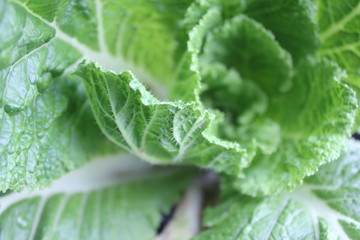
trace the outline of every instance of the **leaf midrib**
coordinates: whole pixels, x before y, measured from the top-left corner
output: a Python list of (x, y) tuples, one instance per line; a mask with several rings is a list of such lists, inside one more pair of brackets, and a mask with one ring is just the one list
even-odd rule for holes
[[(304, 185), (299, 187), (293, 192), (288, 194), (291, 199), (301, 204), (306, 209), (313, 219), (317, 219), (320, 217), (324, 219), (329, 222), (331, 226), (338, 235), (343, 239), (349, 239), (349, 238), (340, 224), (337, 220), (343, 220), (354, 224), (359, 225), (356, 221), (349, 217), (335, 210), (328, 205), (326, 200), (320, 198), (313, 192), (314, 188), (314, 185), (306, 186), (308, 185)], [(323, 188), (320, 186), (315, 189), (320, 190)], [(326, 190), (330, 190), (329, 189), (325, 187)], [(319, 234), (317, 237), (319, 238)]]
[(330, 37), (338, 32), (342, 29), (343, 29), (345, 25), (355, 17), (360, 14), (360, 1), (355, 8), (351, 11), (342, 17), (339, 21), (334, 24), (331, 25), (325, 30), (320, 33), (321, 40), (324, 42), (325, 41)]

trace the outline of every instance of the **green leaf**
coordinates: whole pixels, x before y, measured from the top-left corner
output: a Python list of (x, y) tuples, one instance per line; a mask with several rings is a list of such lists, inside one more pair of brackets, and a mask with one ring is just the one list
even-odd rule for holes
[(318, 20), (321, 33), (322, 46), (319, 53), (321, 56), (325, 56), (335, 61), (342, 67), (347, 70), (349, 77), (348, 81), (353, 82), (355, 86), (359, 86), (360, 72), (360, 30), (359, 26), (360, 22), (360, 3), (356, 0), (346, 0), (342, 1), (318, 1)]
[[(5, 34), (5, 37), (0, 39), (0, 50), (1, 54), (0, 69), (0, 95), (1, 99), (0, 106), (6, 111), (10, 113), (16, 113), (22, 110), (31, 104), (38, 95), (45, 91), (55, 77), (58, 77), (66, 68), (74, 63), (80, 56), (79, 52), (72, 47), (67, 43), (54, 37), (54, 30), (29, 14), (17, 5), (9, 4), (1, 10), (5, 12), (2, 23), (0, 24), (17, 26), (9, 34)], [(33, 35), (27, 36), (28, 32), (32, 32), (34, 28), (36, 29)]]
[(294, 192), (265, 198), (253, 198), (235, 193), (231, 190), (224, 196), (223, 201), (220, 205), (207, 211), (205, 225), (210, 228), (202, 233), (196, 239), (216, 240), (239, 239), (324, 239), (357, 239), (360, 234), (360, 214), (358, 210), (360, 191), (360, 178), (358, 173), (360, 169), (360, 146), (358, 142), (350, 141), (347, 152), (337, 160), (321, 167), (318, 173), (305, 179), (305, 184), (296, 188)]
[[(345, 146), (346, 140), (350, 133), (354, 121), (357, 105), (354, 91), (339, 81), (344, 73), (334, 64), (325, 60), (308, 59), (298, 64), (293, 81), (293, 88), (286, 93), (275, 96), (270, 100), (269, 109), (264, 115), (277, 123), (280, 128), (280, 142), (275, 151), (268, 154), (264, 152), (258, 152), (251, 164), (245, 171), (246, 178), (238, 181), (234, 184), (247, 194), (253, 195), (263, 193), (267, 194), (279, 192), (280, 188), (290, 190), (300, 183), (305, 176), (315, 173), (320, 165), (338, 158)], [(257, 136), (248, 135), (250, 139)]]
[(222, 171), (240, 177), (243, 168), (247, 165), (245, 152), (237, 144), (220, 140), (209, 133), (209, 127), (215, 115), (194, 103), (170, 102), (162, 102), (153, 97), (137, 79), (127, 71), (119, 74), (103, 71), (97, 66), (92, 63), (83, 63), (77, 73), (83, 79), (93, 111), (99, 125), (106, 136), (118, 145), (139, 157), (153, 163), (171, 164), (189, 163), (208, 168), (212, 168), (217, 171)]
[(314, 54), (320, 45), (320, 40), (316, 23), (316, 6), (312, 0), (298, 0), (292, 1), (282, 0), (278, 1), (266, 0), (253, 0), (247, 1), (244, 13), (251, 18), (264, 25), (264, 27), (272, 32), (281, 46), (290, 53), (294, 62), (296, 63), (304, 57), (308, 55)]
[[(179, 199), (180, 195), (188, 185), (191, 179), (191, 172), (164, 170), (142, 172), (138, 179), (103, 187), (99, 189), (72, 189), (68, 185), (64, 192), (51, 188), (42, 192), (21, 196), (21, 193), (13, 193), (0, 198), (0, 202), (5, 202), (22, 197), (23, 199), (12, 203), (0, 211), (0, 238), (4, 240), (11, 239), (123, 239), (132, 240), (145, 239), (154, 239), (163, 214), (169, 211), (172, 205)], [(117, 158), (116, 164), (120, 162)]]
[(61, 176), (66, 172), (82, 165), (89, 157), (89, 155), (96, 155), (111, 150), (97, 127), (92, 115), (84, 90), (73, 80), (62, 78), (63, 84), (60, 86), (56, 85), (51, 87), (45, 91), (29, 106), (19, 113), (12, 115), (1, 109), (0, 112), (0, 150), (1, 156), (0, 160), (1, 164), (0, 173), (0, 191), (11, 189), (18, 191), (26, 187), (34, 189), (48, 185), (52, 180)]
[(280, 140), (280, 136), (279, 127), (277, 123), (269, 119), (259, 120), (255, 119), (265, 113), (268, 107), (268, 100), (266, 94), (257, 85), (250, 81), (246, 81), (241, 78), (238, 72), (232, 69), (228, 69), (222, 63), (208, 63), (202, 67), (201, 73), (204, 80), (202, 87), (201, 98), (204, 105), (208, 107), (214, 107), (225, 113), (223, 117), (223, 122), (219, 121), (221, 127), (219, 135), (229, 140), (238, 142), (249, 151), (255, 151), (258, 146), (263, 152), (271, 153), (275, 151)]
[[(235, 69), (243, 79), (253, 81), (263, 90), (268, 94), (273, 94), (278, 93), (289, 87), (289, 83), (292, 72), (292, 63), (290, 55), (282, 49), (276, 41), (274, 41), (274, 36), (259, 24), (244, 15), (240, 15), (224, 23), (225, 24), (213, 31), (206, 41), (203, 52), (200, 56), (201, 61), (200, 66), (205, 66), (209, 63), (216, 62), (221, 62), (229, 69)], [(256, 71), (253, 70), (256, 66)]]
[(179, 60), (186, 49), (186, 33), (182, 28), (181, 21), (184, 17), (187, 8), (192, 1), (190, 0), (179, 1), (173, 0), (150, 1), (144, 0), (139, 1), (119, 0), (112, 0), (108, 1), (103, 1), (101, 10), (103, 18), (104, 34), (104, 39), (107, 47), (112, 55), (120, 55), (127, 61), (137, 66), (136, 68), (142, 67), (150, 73), (156, 80), (168, 85), (172, 83)]
[(193, 18), (192, 14), (201, 14), (194, 3), (188, 10), (187, 15), (182, 24), (188, 29), (189, 38), (187, 42), (187, 51), (183, 55), (176, 70), (174, 84), (168, 97), (173, 100), (179, 100), (187, 102), (195, 101), (200, 103), (199, 95), (201, 80), (199, 66), (199, 54), (205, 38), (208, 32), (215, 27), (221, 22), (221, 12), (216, 8), (207, 10), (199, 19), (196, 18), (195, 22), (188, 23)]

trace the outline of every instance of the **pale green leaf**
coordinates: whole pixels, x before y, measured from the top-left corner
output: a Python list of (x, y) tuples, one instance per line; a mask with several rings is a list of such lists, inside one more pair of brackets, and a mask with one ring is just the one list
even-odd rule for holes
[(2, 110), (0, 112), (0, 137), (0, 190), (4, 191), (8, 189), (12, 189), (18, 191), (26, 187), (34, 189), (48, 185), (54, 179), (59, 177), (66, 172), (85, 163), (89, 156), (110, 150), (108, 144), (97, 127), (84, 92), (83, 88), (69, 79), (62, 78), (63, 83), (62, 86), (55, 86), (51, 87), (44, 92), (29, 106), (19, 113), (12, 115)]
[(153, 97), (137, 79), (127, 71), (119, 74), (103, 71), (92, 63), (83, 63), (80, 67), (77, 74), (83, 79), (93, 111), (99, 125), (106, 136), (118, 145), (139, 157), (153, 163), (171, 164), (192, 164), (228, 173), (237, 176), (241, 176), (242, 170), (247, 164), (245, 152), (235, 143), (227, 142), (219, 139), (209, 133), (209, 126), (215, 115), (194, 103), (170, 102), (162, 102)]
[(221, 12), (222, 20), (229, 20), (241, 14), (245, 15), (263, 25), (267, 30), (271, 31), (281, 46), (291, 54), (294, 61), (295, 62), (308, 55), (314, 54), (320, 44), (320, 40), (318, 30), (316, 23), (316, 13), (317, 7), (312, 0), (292, 0), (294, 1), (280, 0), (275, 1), (269, 0), (247, 0), (245, 1), (231, 0), (224, 1), (220, 0), (197, 0), (189, 7), (185, 21), (189, 29), (196, 25), (204, 14), (210, 9), (216, 9)]
[[(0, 5), (0, 27), (2, 34), (0, 40), (0, 129), (0, 167), (0, 192), (9, 189), (18, 191), (26, 187), (34, 189), (48, 185), (54, 179), (59, 177), (68, 171), (83, 164), (89, 156), (101, 152), (105, 152), (108, 148), (104, 145), (105, 139), (96, 126), (85, 95), (78, 80), (64, 74), (81, 56), (80, 49), (76, 49), (71, 41), (59, 37), (56, 25), (47, 21), (50, 17), (41, 17), (43, 12), (30, 10), (36, 2), (28, 2), (29, 7), (25, 3), (1, 0)], [(42, 8), (48, 10), (53, 8)]]
[(186, 40), (187, 36), (180, 23), (184, 16), (187, 8), (193, 0), (185, 0), (181, 1), (171, 0), (152, 1), (144, 0), (139, 1), (125, 0), (115, 0), (105, 1), (99, 0), (102, 6), (101, 11), (103, 17), (104, 36), (104, 40), (109, 51), (113, 55), (121, 55), (125, 60), (143, 68), (153, 75), (155, 79), (167, 85), (171, 84), (177, 67), (182, 56), (186, 50)]
[(344, 142), (350, 134), (350, 130), (354, 122), (355, 112), (357, 107), (355, 93), (347, 86), (340, 82), (345, 75), (337, 65), (325, 60), (317, 59), (310, 57), (300, 60), (293, 71), (290, 55), (275, 41), (275, 37), (261, 25), (246, 16), (242, 15), (232, 18), (208, 34), (203, 49), (199, 55), (200, 75), (202, 83), (202, 90), (201, 99), (207, 107), (215, 108), (223, 112), (225, 121), (219, 124), (218, 137), (236, 142), (246, 149), (250, 158), (254, 157), (250, 165), (245, 171), (245, 178), (237, 180), (235, 184), (242, 191), (251, 195), (275, 193), (285, 189), (291, 189), (301, 182), (304, 177), (315, 172), (321, 164), (336, 159), (344, 147)]
[[(244, 11), (246, 15), (264, 25), (264, 27), (273, 33), (276, 39), (284, 49), (290, 53), (294, 62), (297, 62), (308, 55), (314, 54), (320, 45), (320, 40), (316, 22), (316, 6), (312, 0), (297, 0), (293, 1), (281, 0), (276, 1), (268, 0), (250, 0), (246, 2)], [(234, 1), (238, 3), (242, 1)]]
[[(169, 170), (158, 170), (147, 176), (141, 173), (143, 177), (138, 180), (134, 180), (101, 188), (96, 190), (58, 191), (50, 189), (46, 192), (33, 193), (30, 198), (25, 196), (22, 200), (12, 203), (5, 209), (0, 209), (0, 236), (1, 240), (50, 239), (100, 239), (153, 240), (157, 233), (157, 229), (162, 219), (162, 215), (169, 211), (174, 203), (179, 199), (180, 195), (189, 184), (191, 177), (189, 172)], [(0, 204), (4, 201), (15, 197), (10, 194), (0, 198)]]
[(216, 240), (255, 239), (310, 239), (330, 240), (341, 239), (357, 239), (360, 234), (360, 212), (358, 211), (360, 191), (360, 179), (359, 175), (360, 167), (360, 146), (358, 142), (350, 141), (347, 152), (337, 160), (321, 167), (318, 173), (311, 177), (305, 179), (305, 184), (296, 188), (292, 193), (284, 193), (276, 196), (264, 198), (254, 198), (237, 194), (230, 190), (223, 198), (223, 202), (218, 207), (210, 209), (206, 212), (205, 225), (211, 229), (202, 232), (196, 239)]
[[(292, 63), (290, 55), (285, 51), (281, 47), (274, 39), (274, 35), (256, 22), (244, 15), (240, 15), (226, 22), (220, 27), (214, 30), (206, 40), (203, 52), (200, 56), (200, 68), (210, 63), (217, 62), (223, 63), (229, 70), (233, 69), (237, 71), (240, 76), (245, 80), (249, 80), (255, 83), (266, 93), (271, 95), (279, 93), (289, 88), (290, 83), (290, 79), (292, 75)], [(201, 80), (206, 83), (207, 79)]]
[[(324, 56), (335, 61), (342, 67), (347, 70), (348, 77), (344, 81), (351, 85), (356, 91), (358, 96), (358, 100), (360, 103), (360, 21), (360, 2), (356, 0), (345, 0), (343, 1), (318, 1), (318, 20), (321, 33), (322, 46), (319, 52), (319, 56)], [(360, 112), (358, 111), (355, 129), (355, 131), (359, 131), (360, 121)]]

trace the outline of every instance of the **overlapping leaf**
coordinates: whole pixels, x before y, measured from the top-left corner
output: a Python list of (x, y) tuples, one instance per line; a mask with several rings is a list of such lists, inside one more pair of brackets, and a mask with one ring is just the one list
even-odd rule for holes
[[(20, 190), (25, 187), (34, 188), (42, 187), (71, 169), (84, 163), (89, 156), (103, 150), (105, 140), (96, 126), (91, 113), (81, 85), (71, 77), (63, 76), (64, 71), (81, 57), (79, 51), (70, 44), (56, 36), (56, 32), (52, 25), (36, 14), (42, 15), (40, 10), (32, 12), (25, 3), (17, 2), (0, 1), (0, 26), (2, 33), (0, 40), (0, 105), (1, 109), (0, 136), (1, 142), (0, 153), (1, 157), (0, 184), (0, 190), (4, 191), (8, 189)], [(31, 7), (33, 2), (28, 2)], [(46, 15), (44, 18), (51, 20)]]
[(360, 191), (360, 180), (359, 176), (360, 166), (360, 146), (358, 142), (350, 141), (347, 152), (334, 162), (322, 166), (318, 173), (306, 179), (304, 185), (299, 187), (293, 192), (265, 198), (253, 198), (242, 195), (237, 195), (232, 192), (227, 192), (223, 202), (220, 206), (209, 210), (206, 215), (206, 225), (211, 228), (195, 239), (217, 240), (236, 239), (317, 239), (325, 240), (331, 239), (357, 239), (360, 234), (360, 216), (358, 211)]
[[(10, 188), (19, 190), (26, 185), (36, 187), (40, 181), (36, 175), (56, 176), (76, 165), (65, 159), (77, 159), (62, 151), (70, 145), (85, 157), (88, 150), (73, 143), (74, 137), (90, 147), (103, 144), (86, 143), (97, 130), (85, 132), (76, 125), (66, 138), (64, 132), (49, 130), (62, 128), (71, 122), (64, 119), (75, 119), (81, 104), (74, 105), (70, 87), (59, 83), (69, 81), (69, 77), (60, 77), (82, 58), (89, 58), (115, 70), (133, 70), (140, 81), (147, 83), (157, 96), (166, 97), (156, 82), (161, 82), (169, 88), (169, 99), (177, 102), (160, 102), (146, 92), (142, 85), (131, 78), (85, 67), (81, 69), (98, 123), (109, 138), (124, 148), (149, 161), (156, 163), (191, 163), (239, 177), (243, 175), (243, 169), (253, 162), (245, 172), (246, 178), (236, 185), (249, 194), (267, 194), (293, 188), (307, 175), (315, 172), (320, 165), (337, 158), (353, 123), (355, 107), (353, 91), (341, 83), (342, 73), (334, 63), (313, 57), (319, 47), (318, 24), (323, 31), (321, 51), (333, 46), (335, 36), (344, 32), (343, 27), (352, 30), (358, 15), (358, 5), (339, 5), (340, 15), (328, 20), (334, 6), (305, 0), (272, 2), (267, 0), (231, 1), (145, 1), (136, 2), (123, 0), (101, 1), (75, 1), (70, 4), (66, 1), (2, 1), (1, 5), (0, 24), (4, 32), (0, 41), (0, 58), (1, 136), (3, 190)], [(38, 145), (57, 153), (39, 157)], [(50, 127), (29, 129), (30, 124), (47, 122)], [(116, 77), (120, 79), (113, 89), (104, 89), (104, 82), (115, 82)], [(51, 168), (43, 167), (42, 158), (51, 159)], [(117, 105), (109, 107), (110, 103), (124, 104), (128, 100), (130, 104), (119, 110)], [(63, 138), (68, 140), (56, 145), (48, 139)], [(337, 58), (331, 58), (350, 71), (348, 66)], [(318, 23), (315, 17), (315, 4), (319, 4)], [(329, 34), (327, 29), (334, 25), (338, 27)], [(82, 127), (93, 123), (85, 118)], [(356, 28), (351, 40), (356, 41)], [(40, 108), (42, 101), (48, 108)], [(16, 134), (8, 129), (16, 129)], [(50, 138), (38, 138), (44, 135)]]
[[(1, 151), (0, 190), (4, 191), (8, 189), (19, 190), (26, 186), (37, 188), (75, 167), (80, 165), (96, 152), (103, 152), (107, 149), (105, 141), (97, 127), (89, 108), (78, 80), (67, 75), (81, 58), (89, 58), (101, 62), (111, 68), (133, 69), (132, 65), (122, 60), (123, 58), (130, 62), (143, 66), (148, 72), (157, 76), (159, 81), (171, 80), (162, 66), (167, 66), (168, 72), (176, 59), (177, 46), (175, 39), (185, 35), (174, 27), (189, 3), (185, 2), (179, 3), (166, 1), (159, 3), (143, 1), (144, 4), (134, 4), (130, 1), (25, 1), (14, 1), (0, 0), (0, 98), (1, 116), (0, 127)], [(150, 39), (159, 42), (168, 42), (157, 47), (147, 47)], [(162, 57), (162, 65), (157, 64), (159, 56), (168, 56), (166, 60)], [(118, 16), (116, 24), (112, 21), (114, 15)], [(143, 80), (149, 80), (148, 74), (144, 74)], [(118, 34), (113, 34), (115, 27)], [(152, 87), (156, 90), (156, 83)], [(122, 34), (124, 30), (128, 34)]]
[(336, 159), (343, 150), (354, 120), (356, 107), (356, 100), (354, 92), (345, 85), (339, 83), (342, 73), (337, 66), (327, 61), (321, 60), (307, 59), (298, 65), (293, 80), (293, 87), (289, 92), (276, 96), (270, 104), (269, 110), (263, 115), (273, 120), (280, 126), (279, 135), (281, 139), (277, 149), (270, 154), (258, 151), (251, 165), (246, 171), (247, 178), (237, 183), (242, 190), (250, 194), (277, 192), (277, 189), (291, 189), (306, 176), (315, 173), (321, 164)]
[[(190, 32), (187, 52), (183, 56), (172, 97), (188, 101), (184, 104), (160, 102), (148, 94), (143, 87), (121, 75), (101, 71), (90, 65), (82, 67), (80, 74), (85, 81), (97, 120), (106, 135), (119, 145), (142, 158), (155, 163), (186, 162), (215, 169), (219, 172), (232, 173), (237, 177), (241, 176), (242, 169), (252, 160), (250, 167), (245, 170), (245, 179), (235, 180), (235, 185), (243, 191), (251, 195), (272, 193), (294, 188), (306, 176), (315, 172), (321, 164), (336, 159), (344, 147), (344, 142), (349, 135), (355, 117), (356, 101), (354, 92), (341, 82), (344, 73), (334, 64), (328, 61), (309, 57), (297, 60), (297, 65), (293, 67), (291, 55), (275, 40), (275, 36), (262, 25), (244, 15), (236, 16), (230, 19), (222, 19), (221, 8), (210, 8), (200, 12), (199, 23), (194, 26)], [(208, 111), (203, 108), (199, 100), (203, 101), (206, 107), (217, 109), (224, 113), (224, 121), (217, 129), (216, 125), (220, 122), (219, 113), (210, 117)], [(231, 140), (230, 148), (224, 152), (218, 148), (216, 141), (208, 141), (218, 137)], [(179, 123), (175, 122), (178, 112), (186, 117)], [(234, 145), (236, 150), (247, 154), (234, 155)], [(190, 20), (184, 25), (191, 28)], [(205, 136), (206, 141), (202, 138), (198, 139), (198, 135)], [(209, 152), (206, 148), (217, 149)], [(190, 12), (187, 17), (194, 17)], [(181, 126), (187, 121), (188, 126)], [(180, 133), (186, 137), (178, 137)]]
[[(260, 24), (244, 15), (240, 15), (227, 20), (223, 20), (223, 24), (217, 23), (216, 27), (207, 34), (204, 45), (203, 50), (199, 49), (199, 73), (202, 85), (201, 99), (207, 107), (216, 108), (223, 112), (225, 120), (219, 127), (218, 136), (238, 143), (247, 150), (249, 158), (254, 158), (249, 168), (245, 170), (246, 179), (240, 179), (236, 184), (242, 191), (252, 195), (273, 193), (285, 189), (291, 189), (306, 176), (315, 172), (321, 164), (336, 159), (344, 147), (344, 143), (354, 121), (356, 106), (355, 93), (345, 85), (340, 82), (345, 76), (339, 67), (329, 61), (309, 57), (298, 59), (295, 67), (292, 66), (292, 58), (275, 39), (274, 35)], [(208, 20), (206, 13), (201, 21)]]

